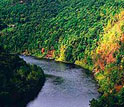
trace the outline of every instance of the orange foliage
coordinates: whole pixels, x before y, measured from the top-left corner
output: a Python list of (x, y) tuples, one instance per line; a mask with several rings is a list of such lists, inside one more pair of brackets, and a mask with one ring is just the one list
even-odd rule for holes
[(55, 50), (52, 50), (48, 51), (48, 52), (46, 56), (46, 58), (52, 58), (54, 54)]
[(98, 59), (96, 63), (96, 66), (99, 66), (101, 70), (104, 70), (104, 60), (100, 59)]
[(107, 54), (106, 55), (106, 59), (105, 57), (106, 63), (107, 64), (109, 64), (115, 62), (117, 60), (113, 57), (114, 51), (111, 52)]
[(117, 60), (116, 59), (113, 55), (119, 48), (120, 47), (118, 43), (108, 44), (105, 43), (104, 45), (104, 43), (99, 45), (101, 45), (101, 49), (100, 47), (97, 51), (97, 56), (95, 57), (98, 57), (97, 61), (95, 61), (95, 67), (98, 68), (96, 72), (100, 70), (104, 70), (104, 69), (107, 64), (113, 63)]
[(123, 43), (124, 43), (124, 33), (121, 37), (120, 41)]
[[(102, 70), (104, 70), (106, 64), (109, 64), (115, 62), (116, 60), (113, 55), (114, 53), (118, 48), (117, 44), (116, 46), (112, 46), (108, 48), (110, 48), (109, 50), (104, 44), (100, 50), (98, 50), (98, 55), (99, 57), (95, 63), (95, 66)], [(97, 71), (99, 71), (98, 68)]]
[(118, 92), (122, 89), (123, 85), (115, 85), (115, 90)]
[[(119, 42), (124, 43), (124, 34), (121, 30), (121, 27), (123, 23), (124, 19), (124, 12), (123, 10), (120, 14), (115, 16), (115, 18), (118, 20), (112, 24), (110, 23), (108, 23), (107, 27), (104, 29), (105, 31), (103, 35), (101, 35), (101, 38), (99, 42), (98, 43), (98, 47), (96, 49), (96, 55), (94, 55), (93, 59), (95, 64), (95, 68), (97, 68), (96, 72), (101, 71), (99, 70), (104, 70), (105, 66), (111, 63), (112, 63), (116, 62), (116, 58), (113, 56), (115, 52), (117, 52), (119, 50), (120, 46)], [(105, 30), (108, 29), (107, 31)]]
[(95, 75), (98, 71), (99, 73), (99, 69), (97, 68), (94, 69)]
[(43, 47), (41, 50), (42, 55), (45, 51), (45, 49)]

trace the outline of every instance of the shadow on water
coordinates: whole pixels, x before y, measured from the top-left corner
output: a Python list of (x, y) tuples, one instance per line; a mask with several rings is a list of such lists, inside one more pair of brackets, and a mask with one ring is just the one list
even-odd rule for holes
[(83, 69), (78, 66), (76, 66), (73, 64), (67, 64), (60, 62), (55, 62), (54, 60), (38, 59), (28, 56), (21, 56), (27, 63), (34, 64), (41, 67), (44, 71), (46, 76), (46, 81), (43, 87), (43, 88), (39, 93), (37, 97), (32, 101), (27, 104), (27, 107), (89, 107), (89, 101), (93, 99), (94, 98), (98, 98), (99, 94), (97, 91), (97, 87), (96, 83), (93, 79), (91, 75), (86, 73), (87, 71)]

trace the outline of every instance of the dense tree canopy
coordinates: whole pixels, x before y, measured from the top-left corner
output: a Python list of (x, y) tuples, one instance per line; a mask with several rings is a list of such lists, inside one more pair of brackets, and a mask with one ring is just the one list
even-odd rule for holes
[(12, 55), (8, 54), (3, 51), (2, 52), (2, 48), (0, 48), (0, 83), (0, 106), (3, 107), (18, 107), (16, 106), (20, 107), (24, 107), (28, 101), (32, 100), (37, 95), (44, 83), (45, 79), (43, 72), (40, 68), (34, 65), (29, 65), (17, 56), (16, 55)]
[[(123, 93), (124, 81), (124, 32), (124, 0), (0, 0), (0, 43), (4, 48), (12, 53), (22, 53), (37, 56), (49, 58), (53, 58), (60, 61), (65, 61), (77, 64), (90, 70), (94, 71), (94, 75), (100, 86), (99, 91), (103, 93), (103, 97), (98, 101), (102, 105), (97, 105), (97, 101), (93, 101), (92, 105), (95, 104), (95, 107), (101, 107), (105, 102), (110, 106), (110, 100), (106, 101), (105, 96), (111, 99), (113, 97), (118, 99), (122, 99), (122, 101), (116, 102), (118, 103), (114, 105), (114, 101), (111, 105), (113, 106), (118, 106), (123, 105), (121, 102), (123, 101), (122, 97)], [(110, 94), (113, 95), (111, 98)], [(116, 97), (119, 96), (120, 98)]]

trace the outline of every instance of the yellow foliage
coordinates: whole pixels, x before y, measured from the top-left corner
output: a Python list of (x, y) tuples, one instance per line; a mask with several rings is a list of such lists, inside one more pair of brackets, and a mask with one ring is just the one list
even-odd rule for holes
[(98, 80), (99, 81), (104, 79), (106, 77), (104, 75), (100, 74), (97, 76), (96, 75), (96, 80)]
[(60, 55), (59, 58), (56, 59), (56, 61), (65, 61), (65, 50), (66, 46), (65, 45), (61, 45), (60, 51)]
[[(104, 33), (100, 36), (100, 39), (98, 43), (98, 47), (96, 49), (95, 53), (95, 57), (93, 57), (95, 65), (95, 67), (99, 67), (98, 68), (100, 67), (100, 69), (104, 70), (104, 68), (106, 65), (107, 64), (115, 62), (116, 60), (113, 55), (115, 52), (119, 50), (120, 46), (119, 42), (122, 41), (123, 38), (121, 37), (124, 35), (122, 31), (121, 30), (121, 26), (124, 25), (124, 12), (123, 10), (120, 14), (115, 16), (116, 19), (117, 17), (117, 21), (116, 22), (112, 20), (109, 21), (107, 25), (104, 29)], [(99, 55), (99, 59), (98, 57)]]
[(85, 59), (83, 60), (76, 60), (74, 64), (78, 65), (86, 69), (90, 69), (88, 70), (93, 71), (93, 66), (90, 66), (86, 64), (86, 60)]

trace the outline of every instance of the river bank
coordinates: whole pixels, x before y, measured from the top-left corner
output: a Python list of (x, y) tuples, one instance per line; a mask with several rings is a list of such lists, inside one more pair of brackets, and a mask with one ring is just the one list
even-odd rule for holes
[(36, 99), (28, 104), (27, 107), (42, 107), (40, 106), (47, 107), (83, 107), (89, 107), (90, 102), (89, 101), (93, 99), (91, 98), (97, 98), (99, 95), (98, 91), (97, 93), (97, 88), (98, 88), (95, 81), (92, 78), (92, 77), (86, 74), (86, 71), (78, 66), (71, 64), (67, 64), (60, 62), (56, 62), (53, 60), (38, 59), (33, 57), (27, 56), (23, 56), (23, 58), (26, 62), (31, 64), (35, 64), (43, 69), (46, 75), (47, 75), (45, 84)]

